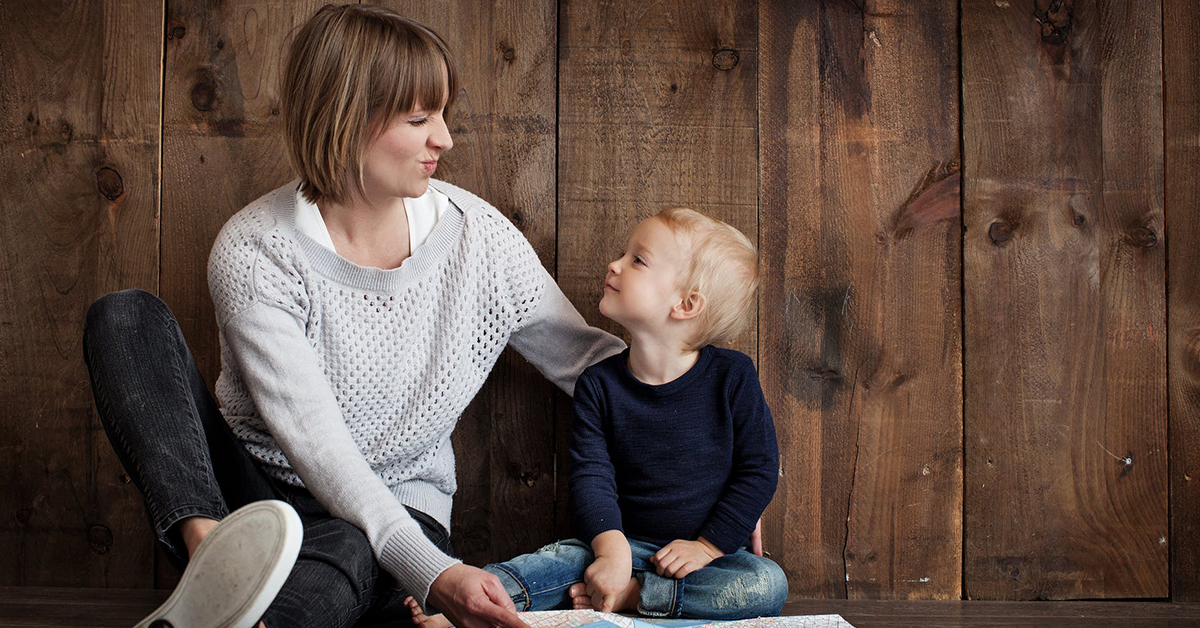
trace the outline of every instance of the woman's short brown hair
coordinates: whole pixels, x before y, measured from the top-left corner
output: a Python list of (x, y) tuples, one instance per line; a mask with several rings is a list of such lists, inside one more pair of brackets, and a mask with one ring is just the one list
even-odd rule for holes
[(420, 109), (436, 109), (444, 102), (447, 115), (457, 92), (457, 72), (444, 40), (430, 28), (387, 9), (369, 5), (324, 5), (301, 27), (289, 48), (281, 87), (282, 113), (289, 159), (300, 176), (302, 194), (313, 203), (324, 199), (341, 204), (348, 201), (351, 183), (362, 197), (366, 197), (362, 176), (362, 158), (368, 146), (385, 130), (386, 122), (396, 115)]

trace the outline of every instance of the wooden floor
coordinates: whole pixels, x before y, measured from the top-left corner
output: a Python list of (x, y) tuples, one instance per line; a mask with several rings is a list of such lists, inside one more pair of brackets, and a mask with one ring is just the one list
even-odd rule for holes
[[(1171, 627), (1200, 628), (1200, 604), (1173, 604), (1158, 602), (968, 602), (796, 600), (785, 606), (784, 615), (839, 614), (857, 628), (933, 628), (1011, 626), (1057, 628), (1075, 628), (1111, 626), (1121, 628)], [(157, 606), (167, 595), (166, 591), (144, 590), (24, 588), (0, 587), (0, 627), (130, 627)]]

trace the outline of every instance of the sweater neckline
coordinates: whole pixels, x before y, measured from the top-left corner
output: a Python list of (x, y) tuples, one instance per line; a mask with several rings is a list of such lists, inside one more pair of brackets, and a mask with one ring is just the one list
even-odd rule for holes
[(701, 348), (696, 363), (683, 374), (672, 381), (658, 385), (648, 384), (637, 378), (632, 372), (629, 365), (630, 348), (626, 348), (619, 356), (622, 373), (632, 388), (649, 396), (662, 397), (674, 394), (687, 388), (707, 370), (709, 364), (712, 360), (714, 348), (711, 344)]
[(424, 243), (415, 250), (395, 269), (383, 269), (359, 265), (344, 258), (300, 230), (295, 223), (296, 202), (294, 197), (300, 181), (298, 177), (280, 189), (276, 201), (272, 205), (277, 221), (286, 227), (315, 271), (341, 285), (366, 291), (390, 293), (421, 278), (433, 270), (442, 266), (450, 251), (460, 239), (464, 224), (464, 211), (456, 197), (430, 179), (430, 185), (450, 198), (450, 207), (445, 211)]

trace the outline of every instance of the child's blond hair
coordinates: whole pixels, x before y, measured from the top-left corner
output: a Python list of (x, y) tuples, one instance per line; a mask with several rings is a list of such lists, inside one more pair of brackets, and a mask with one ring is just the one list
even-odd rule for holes
[(363, 157), (368, 146), (386, 129), (386, 124), (394, 115), (411, 112), (418, 107), (434, 110), (444, 102), (447, 115), (457, 92), (457, 72), (444, 40), (431, 29), (380, 6), (352, 4), (323, 6), (301, 27), (289, 49), (281, 84), (281, 105), (288, 157), (301, 178), (300, 190), (309, 201), (347, 202), (352, 189), (365, 198), (362, 175)]
[(685, 236), (690, 242), (689, 260), (681, 274), (681, 287), (685, 295), (694, 291), (704, 295), (704, 306), (698, 318), (699, 326), (695, 335), (688, 341), (689, 349), (695, 350), (709, 344), (726, 344), (746, 330), (753, 318), (756, 308), (756, 292), (760, 283), (758, 255), (755, 245), (740, 231), (728, 224), (687, 208), (673, 206), (654, 216), (662, 221), (677, 235)]

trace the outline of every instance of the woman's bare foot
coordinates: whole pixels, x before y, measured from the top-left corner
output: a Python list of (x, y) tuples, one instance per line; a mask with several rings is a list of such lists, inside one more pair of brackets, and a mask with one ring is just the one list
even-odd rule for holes
[[(617, 597), (612, 612), (625, 612), (636, 611), (639, 603), (641, 586), (636, 577), (631, 577), (628, 585)], [(594, 609), (591, 598), (586, 594), (586, 584), (578, 583), (571, 586), (568, 592), (572, 599), (574, 609)]]
[(451, 624), (443, 614), (438, 614), (431, 617), (424, 614), (423, 610), (414, 598), (411, 596), (405, 599), (405, 603), (411, 611), (414, 625), (418, 628), (450, 628)]

